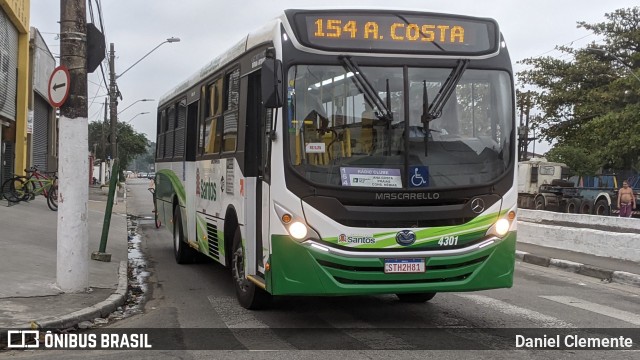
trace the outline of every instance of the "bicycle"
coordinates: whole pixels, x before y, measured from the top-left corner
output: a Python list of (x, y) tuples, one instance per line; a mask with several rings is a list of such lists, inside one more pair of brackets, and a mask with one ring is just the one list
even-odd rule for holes
[(155, 187), (149, 187), (148, 189), (152, 195), (153, 199), (153, 203), (154, 207), (153, 211), (154, 215), (155, 225), (156, 228), (160, 228), (161, 224), (158, 213), (156, 203)]
[(32, 199), (41, 194), (47, 198), (47, 205), (53, 211), (57, 211), (58, 205), (58, 179), (55, 171), (42, 173), (38, 170), (37, 166), (33, 166), (30, 170), (25, 170), (28, 176), (16, 176), (5, 181), (2, 186), (2, 193), (5, 199), (15, 203)]

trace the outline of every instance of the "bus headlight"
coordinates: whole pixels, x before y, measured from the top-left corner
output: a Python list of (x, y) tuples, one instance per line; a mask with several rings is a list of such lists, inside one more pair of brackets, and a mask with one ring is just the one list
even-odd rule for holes
[(491, 235), (496, 236), (500, 238), (504, 237), (511, 229), (513, 224), (516, 220), (516, 215), (515, 210), (510, 210), (505, 216), (497, 220), (487, 231), (486, 235)]
[(309, 239), (320, 240), (320, 237), (316, 231), (307, 224), (303, 218), (294, 214), (289, 210), (278, 204), (273, 204), (279, 219), (291, 237), (298, 241), (302, 242)]
[(307, 230), (307, 226), (301, 222), (297, 221), (295, 221), (288, 226), (288, 231), (291, 236), (298, 240), (302, 240), (303, 239), (307, 236), (308, 232)]
[(497, 221), (495, 225), (495, 230), (498, 236), (502, 237), (503, 236), (508, 232), (510, 225), (509, 221), (506, 219), (502, 218)]

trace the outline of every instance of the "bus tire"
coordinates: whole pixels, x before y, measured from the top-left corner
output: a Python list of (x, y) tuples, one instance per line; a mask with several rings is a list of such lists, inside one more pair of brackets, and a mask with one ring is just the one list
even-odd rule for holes
[(184, 240), (184, 234), (182, 226), (181, 214), (179, 206), (176, 206), (174, 210), (173, 223), (173, 239), (174, 253), (175, 259), (178, 264), (184, 264), (191, 263), (195, 262), (196, 256), (197, 254), (195, 250), (188, 246)]
[(231, 264), (231, 268), (235, 290), (238, 301), (242, 307), (252, 310), (257, 310), (266, 308), (270, 304), (272, 297), (271, 295), (246, 278), (245, 271), (245, 259), (246, 259), (242, 242), (240, 228), (237, 227), (234, 234)]
[(594, 210), (593, 208), (594, 215), (601, 215), (606, 216), (610, 215), (611, 211), (610, 207), (607, 200), (605, 199), (600, 199), (595, 203)]
[(579, 213), (582, 214), (591, 214), (592, 212), (592, 204), (590, 200), (583, 200), (580, 205)]
[(423, 303), (428, 301), (434, 298), (436, 294), (436, 292), (430, 292), (426, 293), (404, 293), (396, 294), (400, 302), (411, 303)]

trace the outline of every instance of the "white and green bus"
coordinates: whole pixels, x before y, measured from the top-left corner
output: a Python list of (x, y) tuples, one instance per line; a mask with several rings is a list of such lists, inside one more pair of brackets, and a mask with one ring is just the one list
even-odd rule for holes
[(497, 24), (493, 19), (405, 10), (286, 10), (281, 16), (247, 36), (168, 93), (160, 100), (157, 119), (156, 188), (157, 215), (172, 233), (176, 262), (191, 263), (199, 252), (230, 268), (240, 304), (250, 310), (266, 306), (274, 295), (325, 295), (394, 294), (403, 302), (429, 301), (437, 292), (470, 291), (512, 286), (515, 256), (517, 184), (514, 85), (511, 61)]

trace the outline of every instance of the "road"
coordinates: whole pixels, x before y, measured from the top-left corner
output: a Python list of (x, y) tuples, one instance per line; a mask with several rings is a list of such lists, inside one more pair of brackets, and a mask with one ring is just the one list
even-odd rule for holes
[[(586, 328), (634, 328), (633, 334), (640, 335), (640, 288), (603, 282), (593, 278), (517, 262), (513, 288), (469, 293), (438, 294), (432, 301), (424, 304), (400, 304), (393, 295), (376, 296), (324, 298), (320, 297), (286, 297), (275, 299), (271, 310), (254, 312), (243, 309), (236, 301), (230, 271), (213, 262), (179, 266), (173, 259), (171, 236), (165, 228), (155, 229), (153, 223), (151, 197), (147, 190), (148, 180), (129, 180), (128, 213), (140, 218), (137, 228), (149, 272), (147, 298), (143, 313), (111, 324), (108, 328), (175, 329), (212, 328), (232, 329), (227, 333), (215, 332), (205, 341), (197, 339), (194, 330), (179, 331), (174, 343), (193, 349), (201, 347), (212, 351), (94, 351), (90, 355), (101, 359), (162, 358), (198, 359), (203, 358), (293, 358), (320, 357), (325, 359), (416, 358), (433, 355), (443, 359), (466, 357), (494, 359), (563, 357), (581, 359), (622, 358), (637, 358), (639, 351), (564, 351), (507, 350), (523, 328), (548, 328), (551, 333), (568, 329), (571, 334)], [(84, 358), (89, 354), (84, 351), (46, 352), (12, 353), (15, 358), (36, 357), (59, 359)], [(501, 329), (512, 337), (504, 341), (496, 341), (481, 329)], [(488, 350), (482, 351), (440, 351), (427, 349), (460, 348)], [(251, 351), (229, 351), (216, 349), (247, 349)], [(638, 345), (640, 337), (636, 336), (633, 344)], [(313, 332), (313, 328), (325, 329)]]

